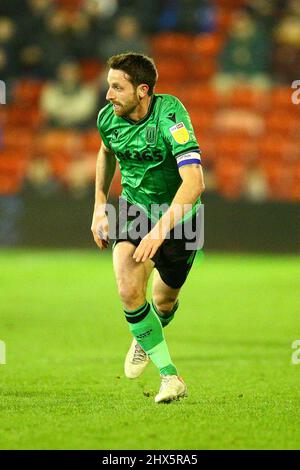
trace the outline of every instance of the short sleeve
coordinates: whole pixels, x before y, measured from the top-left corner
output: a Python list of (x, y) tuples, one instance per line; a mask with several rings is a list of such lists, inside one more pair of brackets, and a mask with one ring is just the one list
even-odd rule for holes
[[(196, 138), (189, 114), (183, 104), (176, 98), (172, 97), (173, 99), (169, 106), (164, 107), (162, 119), (162, 131), (164, 139), (166, 140), (173, 155), (177, 160), (186, 154), (193, 154), (194, 158), (193, 160), (197, 159), (197, 163), (201, 163), (199, 146)], [(196, 163), (195, 161), (191, 161), (191, 163)]]

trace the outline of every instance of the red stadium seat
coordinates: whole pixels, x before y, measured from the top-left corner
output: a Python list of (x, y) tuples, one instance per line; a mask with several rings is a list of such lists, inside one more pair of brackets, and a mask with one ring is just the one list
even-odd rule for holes
[(217, 31), (224, 34), (228, 32), (229, 31), (233, 21), (233, 11), (228, 9), (220, 8), (219, 8), (217, 12), (216, 27)]
[(87, 132), (82, 135), (82, 147), (84, 152), (97, 154), (99, 150), (101, 143), (101, 138), (99, 133), (98, 130), (92, 130)]
[(13, 194), (17, 192), (21, 189), (23, 181), (25, 176), (28, 163), (29, 159), (27, 158), (27, 154), (18, 153), (12, 150), (2, 150), (0, 153), (0, 194)]
[(288, 194), (287, 196), (290, 201), (300, 202), (300, 159), (299, 161), (294, 163), (292, 167), (292, 180), (290, 184), (288, 190)]
[(215, 3), (220, 6), (232, 9), (235, 9), (243, 6), (246, 2), (246, 0), (215, 0)]
[(28, 156), (32, 151), (34, 142), (34, 135), (32, 131), (26, 128), (20, 127), (5, 127), (3, 134), (2, 140), (4, 149), (13, 151), (18, 152), (28, 152)]
[(287, 137), (292, 137), (300, 133), (300, 117), (298, 117), (285, 111), (279, 111), (279, 113), (276, 109), (271, 111), (265, 115), (265, 120), (266, 132), (272, 134), (280, 134)]
[(201, 131), (195, 130), (197, 141), (198, 139), (199, 146), (202, 153), (201, 154), (202, 166), (203, 164), (204, 168), (210, 166), (208, 165), (212, 164), (215, 159), (216, 143), (216, 138), (214, 134), (204, 132), (202, 133)]
[(163, 60), (156, 60), (156, 64), (158, 72), (159, 80), (165, 81), (169, 80), (172, 83), (177, 83), (175, 84), (181, 83), (189, 78), (189, 74), (187, 65), (184, 61), (169, 57)]
[(290, 87), (286, 87), (280, 86), (282, 87), (274, 87), (272, 91), (271, 90), (270, 102), (271, 108), (270, 112), (273, 109), (278, 109), (292, 113), (294, 112), (297, 113), (298, 109), (297, 105), (293, 104), (292, 99), (292, 95), (294, 90)]
[(67, 10), (72, 12), (77, 11), (78, 11), (83, 4), (83, 0), (54, 0), (58, 7), (64, 10)]
[(6, 111), (7, 113), (5, 119), (6, 124), (11, 127), (13, 126), (20, 127), (26, 127), (29, 129), (36, 129), (40, 127), (44, 122), (44, 118), (41, 112), (38, 108), (29, 108), (16, 105), (6, 106)]
[(36, 150), (40, 155), (46, 156), (55, 152), (65, 151), (71, 153), (75, 156), (81, 152), (82, 147), (81, 134), (76, 131), (70, 130), (49, 130), (42, 133), (37, 137), (37, 141)]
[(214, 123), (214, 114), (210, 110), (206, 111), (205, 111), (203, 107), (202, 109), (197, 106), (189, 106), (188, 111), (189, 109), (189, 113), (195, 132), (198, 134), (206, 134), (212, 130)]
[(206, 82), (212, 78), (215, 74), (217, 70), (217, 63), (214, 58), (210, 58), (204, 61), (200, 60), (197, 58), (190, 61), (189, 66), (189, 74), (188, 74), (190, 81), (194, 81), (195, 83), (199, 82)]
[(235, 87), (229, 97), (227, 104), (232, 107), (241, 108), (251, 109), (259, 111), (264, 111), (267, 107), (269, 103), (269, 96), (267, 92), (256, 90), (252, 87), (240, 87)]
[(73, 155), (69, 152), (63, 149), (58, 152), (49, 152), (48, 157), (50, 166), (53, 176), (63, 183), (66, 183), (68, 178), (68, 170), (70, 166), (72, 159)]
[(242, 193), (245, 185), (246, 173), (246, 166), (240, 161), (232, 161), (230, 157), (228, 158), (224, 155), (222, 160), (216, 163), (215, 167), (215, 171), (216, 183), (218, 191), (224, 196), (228, 198), (235, 198), (239, 197)]
[(214, 57), (218, 55), (221, 49), (223, 42), (223, 37), (218, 33), (204, 33), (199, 35), (195, 36), (193, 43), (193, 54), (197, 56), (201, 59), (202, 57), (205, 61), (208, 58)]
[(275, 164), (278, 162), (283, 162), (294, 161), (299, 160), (300, 154), (299, 144), (281, 135), (275, 135), (268, 134), (258, 140), (257, 144), (258, 152), (258, 159), (257, 163), (260, 165), (264, 165), (266, 163)]
[(170, 83), (170, 80), (163, 80), (160, 76), (157, 83), (157, 84), (155, 88), (155, 93), (168, 94), (175, 96), (181, 100), (185, 99), (184, 98), (184, 88), (181, 83)]
[(268, 189), (269, 196), (273, 199), (278, 200), (289, 200), (289, 195), (290, 187), (293, 179), (292, 174), (292, 166), (287, 164), (282, 161), (274, 161), (272, 162), (265, 162), (261, 166), (261, 170), (264, 174)]
[(152, 54), (156, 60), (162, 58), (175, 57), (178, 61), (178, 55), (186, 57), (192, 52), (193, 44), (193, 37), (183, 33), (174, 33), (167, 32), (163, 33), (158, 33), (152, 36), (151, 43)]
[(257, 150), (256, 146), (256, 142), (252, 139), (246, 136), (232, 135), (217, 135), (216, 138), (215, 148), (216, 152), (216, 160), (222, 162), (225, 156), (227, 160), (230, 159), (235, 162), (240, 162), (249, 163), (255, 160)]
[(24, 106), (25, 107), (34, 107), (38, 106), (42, 89), (44, 85), (43, 81), (34, 80), (30, 79), (20, 79), (16, 84), (13, 90), (13, 100), (15, 104)]
[(222, 96), (218, 94), (218, 92), (211, 86), (204, 83), (201, 85), (196, 84), (198, 83), (193, 83), (186, 86), (183, 92), (184, 100), (187, 106), (199, 106), (199, 110), (213, 110), (222, 104), (223, 100)]
[(87, 82), (95, 80), (100, 76), (102, 72), (104, 67), (102, 63), (99, 60), (95, 59), (88, 59), (81, 61), (80, 65), (81, 71), (81, 76), (83, 81)]

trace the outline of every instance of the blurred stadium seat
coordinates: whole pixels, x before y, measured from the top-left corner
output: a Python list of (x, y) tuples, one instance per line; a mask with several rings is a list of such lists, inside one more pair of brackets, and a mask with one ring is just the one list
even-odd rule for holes
[(60, 130), (54, 129), (52, 130), (47, 130), (40, 133), (37, 137), (36, 147), (36, 151), (41, 155), (46, 156), (50, 154), (62, 152), (66, 152), (71, 154), (76, 155), (81, 151), (82, 140), (81, 135), (79, 132), (71, 130)]
[(20, 106), (29, 107), (37, 107), (39, 103), (40, 97), (44, 84), (44, 82), (39, 80), (25, 79), (19, 79), (16, 83), (13, 89), (12, 94), (13, 102)]
[(32, 153), (34, 144), (34, 134), (31, 129), (21, 127), (17, 127), (13, 126), (11, 127), (6, 127), (4, 133), (3, 131), (3, 136), (2, 140), (4, 149), (14, 151), (18, 154), (23, 152), (27, 152), (29, 156)]
[(210, 166), (210, 165), (215, 159), (216, 143), (216, 139), (215, 135), (207, 132), (206, 133), (202, 133), (200, 129), (200, 131), (196, 130), (195, 133), (200, 146), (201, 154), (202, 165), (205, 167)]
[(239, 161), (233, 161), (229, 156), (229, 158), (224, 155), (222, 156), (224, 157), (219, 159), (215, 166), (215, 171), (216, 183), (218, 191), (224, 196), (230, 198), (236, 198), (241, 196), (245, 185), (246, 173), (247, 173), (246, 166), (243, 162)]
[(216, 28), (220, 33), (225, 34), (228, 32), (231, 26), (233, 19), (233, 11), (230, 9), (219, 8), (217, 11), (216, 16)]
[(37, 129), (43, 125), (44, 118), (39, 108), (31, 107), (24, 107), (17, 104), (14, 105), (6, 106), (4, 116), (5, 124), (10, 127), (16, 126), (17, 127), (23, 126), (29, 129)]
[(52, 151), (47, 155), (52, 173), (54, 177), (58, 179), (62, 183), (67, 183), (68, 177), (68, 170), (70, 166), (73, 157), (72, 153), (67, 151), (65, 149), (58, 151)]
[(197, 134), (202, 134), (200, 133), (207, 134), (213, 128), (214, 120), (214, 116), (213, 112), (207, 111), (205, 111), (205, 107), (201, 110), (196, 106), (189, 106), (189, 113), (192, 123), (194, 129)]
[(292, 100), (292, 96), (293, 90), (291, 87), (277, 86), (271, 90), (270, 101), (271, 108), (274, 109), (288, 110), (291, 112), (297, 112), (298, 108), (293, 104)]
[(150, 45), (152, 53), (156, 59), (167, 58), (172, 57), (178, 60), (179, 53), (182, 59), (186, 59), (188, 55), (190, 55), (193, 49), (193, 37), (189, 35), (182, 33), (176, 33), (166, 32), (164, 33), (158, 33), (151, 38), (151, 43)]
[(279, 162), (297, 161), (300, 157), (300, 150), (299, 143), (292, 141), (287, 137), (282, 135), (277, 134), (275, 135), (268, 134), (257, 140), (258, 157), (257, 161), (258, 165), (263, 165), (266, 163), (271, 164)]
[(78, 11), (79, 9), (82, 5), (84, 1), (85, 0), (54, 0), (58, 7), (64, 10), (66, 10), (72, 12)]
[(101, 139), (98, 130), (90, 130), (92, 131), (85, 132), (82, 136), (82, 148), (84, 152), (89, 153), (93, 153), (98, 154), (99, 148), (100, 150)]
[(199, 60), (204, 59), (208, 59), (212, 57), (216, 57), (219, 53), (221, 49), (223, 42), (223, 36), (218, 33), (212, 32), (214, 33), (204, 33), (200, 35), (196, 35), (193, 40), (192, 47), (193, 56), (198, 57)]
[(200, 110), (212, 110), (220, 106), (223, 102), (223, 98), (213, 87), (208, 84), (204, 83), (200, 85), (194, 83), (186, 86), (185, 87), (182, 93), (182, 95), (187, 106), (198, 106)]
[(23, 180), (24, 180), (29, 160), (27, 152), (17, 152), (13, 150), (2, 150), (0, 154), (0, 194), (13, 194), (19, 192), (22, 186)]
[(265, 116), (265, 120), (266, 132), (269, 134), (280, 134), (287, 137), (294, 137), (298, 133), (299, 135), (300, 129), (300, 122), (299, 117), (286, 111), (276, 110), (276, 109), (268, 112)]
[(80, 62), (81, 76), (82, 80), (85, 82), (89, 82), (95, 80), (99, 77), (102, 72), (104, 68), (103, 63), (96, 59), (85, 59)]
[(287, 201), (289, 198), (290, 188), (292, 181), (292, 172), (293, 170), (291, 165), (287, 165), (286, 162), (280, 161), (266, 161), (261, 165), (261, 169), (265, 177), (267, 184), (269, 196), (271, 199), (278, 200), (282, 199)]
[(188, 76), (190, 82), (194, 81), (195, 83), (199, 82), (205, 82), (209, 80), (213, 77), (217, 70), (217, 63), (215, 59), (211, 58), (204, 61), (200, 60), (198, 59), (191, 60), (188, 64), (189, 68), (189, 72)]
[(257, 150), (256, 141), (247, 136), (231, 135), (218, 135), (216, 138), (215, 148), (216, 154), (216, 158), (217, 162), (227, 161), (230, 160), (234, 162), (241, 162), (247, 164), (254, 161), (256, 157)]
[(267, 92), (255, 89), (253, 87), (243, 86), (238, 86), (231, 92), (228, 98), (227, 105), (233, 107), (243, 108), (250, 109), (257, 111), (265, 111), (269, 104), (269, 96)]
[(159, 72), (159, 80), (165, 81), (169, 81), (170, 83), (177, 84), (181, 83), (190, 78), (189, 73), (188, 67), (188, 63), (184, 59), (179, 61), (175, 58), (169, 57), (168, 58), (162, 59), (160, 58), (156, 60), (156, 65)]

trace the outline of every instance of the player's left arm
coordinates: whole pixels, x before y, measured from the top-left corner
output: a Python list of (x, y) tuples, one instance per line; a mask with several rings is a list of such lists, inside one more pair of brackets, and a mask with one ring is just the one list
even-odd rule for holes
[(185, 214), (191, 210), (192, 206), (203, 192), (205, 188), (202, 168), (200, 164), (187, 164), (180, 167), (179, 172), (182, 179), (182, 183), (178, 189), (169, 208), (160, 219), (150, 232), (144, 237), (134, 253), (133, 257), (136, 262), (145, 261), (149, 258), (153, 257), (159, 247), (163, 242), (167, 234), (182, 218)]

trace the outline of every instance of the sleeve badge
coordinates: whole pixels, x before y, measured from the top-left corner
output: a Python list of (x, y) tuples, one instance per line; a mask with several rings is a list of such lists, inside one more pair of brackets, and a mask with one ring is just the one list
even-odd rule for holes
[(190, 139), (189, 133), (185, 126), (183, 122), (181, 122), (175, 125), (170, 128), (169, 129), (175, 141), (179, 144), (183, 144), (187, 143)]

